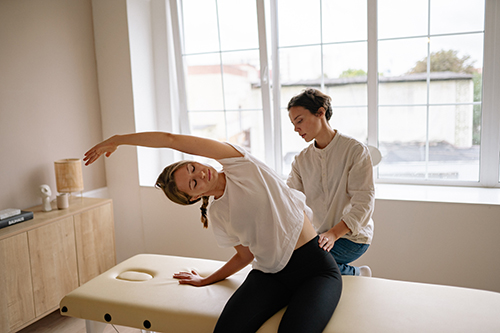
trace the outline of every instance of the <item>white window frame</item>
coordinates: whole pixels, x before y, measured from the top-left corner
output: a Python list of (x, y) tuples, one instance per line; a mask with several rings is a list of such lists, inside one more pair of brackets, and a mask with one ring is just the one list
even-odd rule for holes
[(482, 115), (481, 150), (480, 165), (480, 186), (487, 187), (499, 187), (500, 141), (500, 38), (500, 2), (495, 0), (486, 0), (485, 7), (485, 24), (484, 47), (483, 74)]

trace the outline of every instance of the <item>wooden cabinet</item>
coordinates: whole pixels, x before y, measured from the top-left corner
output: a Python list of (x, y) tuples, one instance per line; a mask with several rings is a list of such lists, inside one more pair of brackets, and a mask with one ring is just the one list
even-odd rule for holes
[(41, 212), (41, 205), (26, 209), (34, 212), (34, 219), (11, 226), (0, 230), (0, 332), (16, 332), (57, 309), (63, 296), (116, 264), (112, 202), (110, 199), (83, 198), (72, 198), (69, 209), (59, 210), (53, 206), (52, 212)]

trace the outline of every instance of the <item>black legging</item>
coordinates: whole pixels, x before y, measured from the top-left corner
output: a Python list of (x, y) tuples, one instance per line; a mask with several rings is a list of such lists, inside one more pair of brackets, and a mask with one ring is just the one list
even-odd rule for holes
[(317, 237), (295, 251), (290, 260), (283, 270), (275, 274), (267, 273), (253, 269), (243, 283), (230, 298), (220, 316), (214, 331), (218, 333), (225, 332), (231, 333), (256, 332), (264, 322), (285, 306), (288, 307), (281, 321), (278, 332), (321, 332), (328, 323), (340, 299), (342, 288), (342, 279), (336, 263), (332, 256), (327, 252), (319, 248)]

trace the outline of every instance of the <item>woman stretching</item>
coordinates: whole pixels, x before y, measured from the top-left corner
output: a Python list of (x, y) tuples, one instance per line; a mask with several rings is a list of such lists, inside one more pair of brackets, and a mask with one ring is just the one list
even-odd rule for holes
[[(288, 306), (279, 326), (279, 332), (321, 332), (328, 323), (339, 301), (342, 287), (342, 279), (336, 263), (331, 255), (319, 247), (317, 235), (308, 217), (310, 210), (305, 203), (305, 196), (300, 192), (289, 188), (273, 170), (238, 146), (198, 137), (159, 132), (147, 132), (114, 136), (93, 147), (85, 155), (84, 160), (88, 166), (104, 154), (107, 158), (121, 145), (169, 148), (190, 154), (215, 159), (224, 167), (220, 173), (211, 166), (191, 161), (181, 161), (166, 167), (158, 178), (156, 186), (164, 191), (169, 199), (179, 204), (188, 205), (202, 200), (202, 222), (206, 228), (210, 221), (217, 243), (223, 247), (234, 247), (236, 251), (232, 258), (219, 269), (207, 277), (203, 277), (194, 272), (182, 272), (174, 275), (182, 285), (204, 286), (225, 279), (251, 263), (253, 268), (243, 283), (228, 300), (217, 322), (214, 332), (256, 332), (263, 323), (283, 307)], [(214, 199), (206, 211), (210, 196)]]

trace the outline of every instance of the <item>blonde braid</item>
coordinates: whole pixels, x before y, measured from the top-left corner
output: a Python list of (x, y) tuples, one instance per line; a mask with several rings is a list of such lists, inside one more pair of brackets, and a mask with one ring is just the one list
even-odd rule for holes
[(201, 218), (201, 222), (203, 223), (203, 227), (206, 228), (208, 228), (208, 220), (207, 211), (207, 207), (209, 203), (209, 198), (208, 196), (204, 196), (202, 197), (203, 201), (202, 205), (200, 209), (202, 213)]

